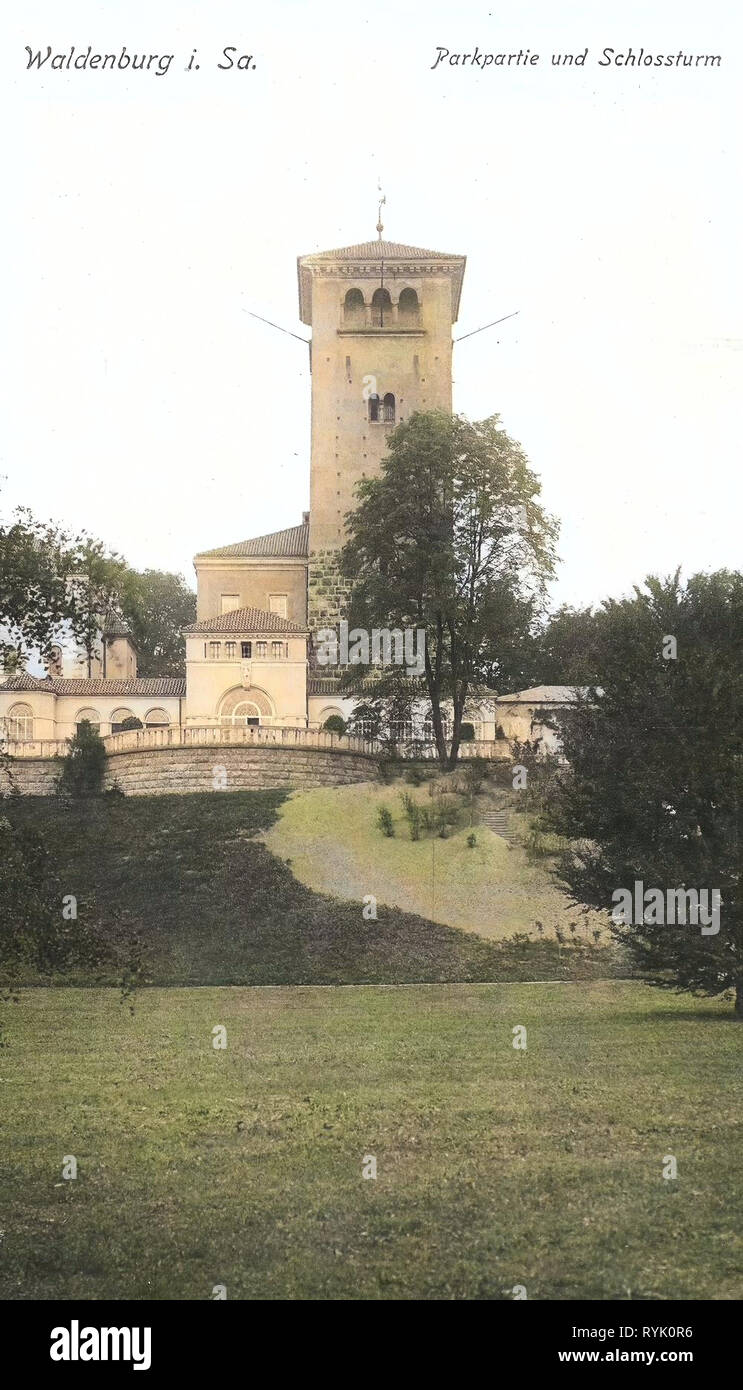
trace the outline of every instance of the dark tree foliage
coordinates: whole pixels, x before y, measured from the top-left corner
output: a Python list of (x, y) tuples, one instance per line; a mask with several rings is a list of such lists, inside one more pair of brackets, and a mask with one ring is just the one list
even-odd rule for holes
[(651, 577), (633, 598), (604, 604), (596, 653), (597, 681), (576, 710), (560, 718), (563, 747), (568, 763), (555, 780), (543, 818), (545, 826), (580, 844), (561, 862), (562, 879), (577, 901), (610, 910), (614, 892), (641, 882), (646, 889), (720, 890), (720, 932), (703, 936), (699, 925), (662, 923), (616, 924), (613, 928), (648, 977), (657, 984), (713, 996), (732, 986), (737, 992), (737, 1013), (743, 1016), (743, 892), (741, 888), (743, 781), (743, 575), (722, 571), (695, 575), (682, 587), (678, 575), (664, 581)]
[(339, 715), (333, 714), (326, 719), (323, 725), (323, 730), (327, 732), (336, 734), (341, 736), (345, 734), (347, 728), (346, 721)]
[(596, 683), (598, 679), (597, 659), (603, 615), (588, 608), (576, 609), (563, 605), (550, 615), (522, 647), (521, 657), (528, 676), (523, 685), (563, 685), (581, 687)]
[(63, 906), (68, 887), (62, 884), (51, 865), (51, 856), (41, 836), (31, 826), (14, 827), (2, 811), (0, 802), (0, 989), (8, 998), (18, 977), (27, 967), (35, 974), (50, 975), (63, 972), (71, 966), (92, 967), (101, 964), (106, 955), (100, 931), (64, 911)]
[(27, 509), (19, 508), (8, 522), (0, 520), (0, 659), (9, 671), (23, 665), (24, 654), (33, 649), (46, 653), (68, 617), (69, 601), (67, 584), (69, 536), (50, 523), (38, 522)]
[(149, 569), (140, 572), (130, 569), (123, 559), (85, 532), (74, 535), (50, 522), (39, 522), (28, 509), (18, 508), (7, 523), (0, 518), (0, 661), (7, 674), (22, 668), (30, 652), (47, 656), (54, 642), (72, 637), (87, 656), (87, 675), (92, 674), (92, 663), (100, 653), (100, 634), (110, 612), (122, 613), (130, 625), (138, 652), (138, 675), (149, 677), (183, 676), (185, 672), (185, 643), (181, 629), (196, 618), (196, 598), (180, 575)]
[(138, 675), (145, 677), (181, 677), (185, 675), (185, 640), (182, 635), (183, 628), (196, 619), (196, 595), (187, 586), (182, 575), (151, 569), (137, 571), (128, 569), (123, 577), (119, 602), (120, 610), (130, 626), (137, 647)]
[[(509, 677), (516, 643), (531, 630), (544, 601), (546, 583), (553, 573), (556, 525), (539, 504), (540, 485), (519, 445), (510, 439), (495, 416), (478, 424), (442, 412), (416, 413), (391, 434), (379, 477), (362, 480), (357, 487), (358, 506), (347, 518), (348, 540), (343, 553), (343, 569), (352, 582), (350, 622), (360, 628), (425, 629), (425, 673), (419, 680), (419, 694), (428, 696), (438, 757), (442, 764), (455, 765), (466, 698), (478, 683), (503, 688)], [(452, 710), (451, 741), (447, 747), (443, 720), (447, 708)]]
[(95, 796), (101, 794), (106, 760), (106, 752), (104, 743), (98, 731), (87, 720), (83, 720), (78, 727), (75, 735), (67, 740), (68, 752), (62, 760), (62, 768), (58, 781), (59, 794), (75, 797)]

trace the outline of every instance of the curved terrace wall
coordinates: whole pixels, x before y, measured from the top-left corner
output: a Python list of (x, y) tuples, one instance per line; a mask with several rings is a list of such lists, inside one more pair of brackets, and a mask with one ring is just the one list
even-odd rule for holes
[[(108, 755), (104, 777), (104, 789), (117, 784), (126, 795), (156, 795), (221, 790), (264, 789), (339, 785), (369, 779), (374, 773), (378, 749), (360, 739), (343, 738), (320, 731), (257, 727), (223, 729), (211, 726), (203, 727), (127, 731), (104, 739)], [(58, 757), (66, 752), (65, 742), (16, 745), (8, 767), (0, 764), (0, 789), (7, 792), (15, 788), (22, 795), (52, 795), (59, 770)]]

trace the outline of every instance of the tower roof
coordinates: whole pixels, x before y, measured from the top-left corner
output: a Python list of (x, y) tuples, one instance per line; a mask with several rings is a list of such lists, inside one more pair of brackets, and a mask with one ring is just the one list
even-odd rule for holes
[(457, 318), (466, 258), (458, 254), (441, 252), (385, 240), (373, 240), (341, 248), (311, 253), (298, 257), (299, 304), (301, 320), (310, 325), (312, 321), (312, 274), (314, 266), (326, 268), (334, 262), (340, 267), (347, 265), (360, 271), (364, 268), (375, 272), (383, 261), (386, 271), (411, 269), (420, 271), (427, 264), (431, 269), (448, 270), (452, 275), (453, 285), (452, 308), (452, 322)]
[(183, 628), (184, 634), (239, 632), (266, 632), (287, 634), (292, 633), (301, 633), (306, 630), (275, 613), (252, 607), (245, 607), (200, 620)]
[(308, 553), (308, 541), (309, 527), (307, 523), (199, 553), (194, 559), (225, 557), (306, 557)]

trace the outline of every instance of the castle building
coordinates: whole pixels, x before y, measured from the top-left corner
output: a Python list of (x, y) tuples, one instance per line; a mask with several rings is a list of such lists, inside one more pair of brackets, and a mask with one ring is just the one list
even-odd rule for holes
[[(311, 328), (311, 430), (310, 509), (297, 526), (197, 554), (197, 622), (188, 631), (187, 721), (198, 723), (235, 718), (319, 727), (331, 713), (349, 714), (352, 702), (340, 699), (337, 679), (312, 664), (312, 635), (323, 627), (336, 626), (342, 616), (348, 587), (337, 562), (344, 539), (344, 517), (353, 507), (356, 482), (379, 472), (390, 431), (416, 411), (452, 408), (452, 325), (457, 320), (466, 258), (382, 240), (298, 257), (299, 318)], [(282, 657), (278, 623), (282, 623), (286, 652)]]
[[(299, 317), (311, 330), (311, 430), (310, 509), (299, 522), (273, 533), (238, 541), (196, 554), (197, 618), (186, 630), (186, 680), (138, 678), (136, 647), (126, 625), (114, 617), (105, 625), (94, 667), (54, 654), (47, 677), (9, 676), (0, 686), (0, 713), (8, 742), (66, 739), (85, 718), (107, 735), (138, 725), (146, 728), (258, 726), (318, 729), (334, 712), (347, 717), (354, 702), (341, 697), (336, 676), (312, 662), (312, 637), (321, 628), (338, 626), (349, 590), (338, 566), (346, 513), (353, 509), (355, 484), (379, 473), (390, 431), (417, 411), (452, 408), (452, 327), (458, 317), (466, 258), (383, 240), (381, 224), (377, 240), (297, 258)], [(492, 694), (483, 692), (476, 736), (493, 739), (495, 726)]]

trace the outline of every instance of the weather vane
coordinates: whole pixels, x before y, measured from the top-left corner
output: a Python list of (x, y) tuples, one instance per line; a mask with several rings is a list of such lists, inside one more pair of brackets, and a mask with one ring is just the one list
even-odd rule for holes
[(378, 202), (378, 220), (376, 228), (378, 234), (378, 238), (381, 242), (384, 228), (381, 219), (381, 214), (382, 206), (386, 204), (386, 196), (382, 193), (381, 186), (381, 181), (378, 181), (378, 190), (381, 195)]

